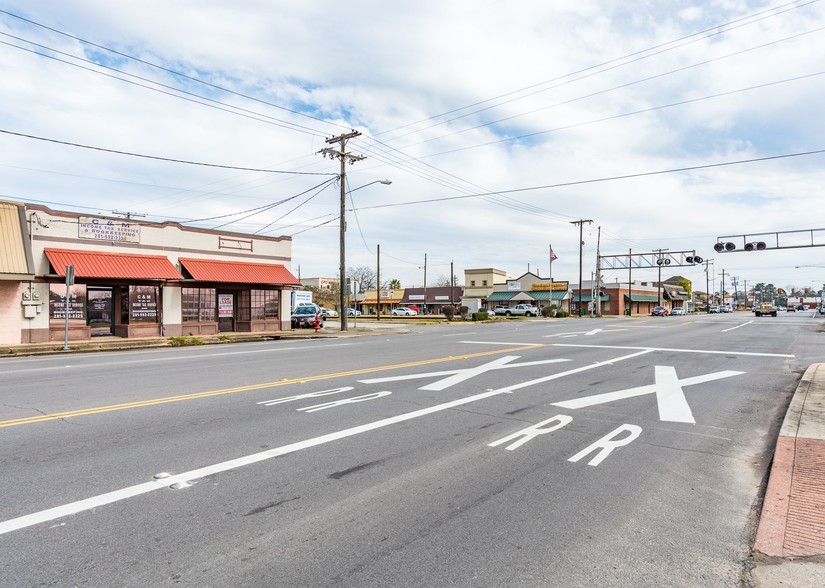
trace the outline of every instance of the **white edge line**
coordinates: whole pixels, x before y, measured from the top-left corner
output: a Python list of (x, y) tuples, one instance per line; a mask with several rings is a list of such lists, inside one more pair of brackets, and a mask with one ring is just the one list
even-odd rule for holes
[(482, 341), (470, 341), (464, 340), (457, 343), (488, 345), (520, 346), (524, 346), (537, 347), (545, 345), (544, 343), (530, 343), (508, 342)]

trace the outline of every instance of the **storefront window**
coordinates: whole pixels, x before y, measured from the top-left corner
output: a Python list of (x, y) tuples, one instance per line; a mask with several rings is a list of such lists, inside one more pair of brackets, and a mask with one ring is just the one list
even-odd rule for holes
[(158, 323), (158, 287), (154, 286), (129, 286), (129, 296), (128, 300), (129, 308), (129, 318), (131, 323)]
[[(70, 324), (86, 326), (86, 286), (82, 284), (76, 284), (69, 287), (69, 318)], [(49, 295), (49, 316), (51, 321), (58, 321), (65, 322), (66, 314), (66, 286), (63, 284), (51, 284)]]
[(238, 316), (239, 320), (245, 321), (254, 320), (279, 319), (279, 314), (280, 292), (276, 290), (245, 290), (237, 293)]
[(182, 322), (215, 322), (217, 319), (216, 306), (216, 290), (213, 288), (181, 288), (182, 304)]
[(274, 319), (279, 318), (279, 307), (280, 293), (275, 290), (252, 290), (252, 314), (253, 320)]

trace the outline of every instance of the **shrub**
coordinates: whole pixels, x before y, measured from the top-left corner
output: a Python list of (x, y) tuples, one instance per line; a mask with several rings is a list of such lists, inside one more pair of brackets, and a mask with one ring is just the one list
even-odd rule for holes
[(555, 313), (556, 318), (565, 318), (570, 316), (571, 315), (567, 312), (563, 310), (559, 310)]
[(469, 307), (465, 306), (461, 306), (459, 310), (462, 319), (464, 320), (468, 319)]
[(455, 314), (455, 307), (454, 307), (450, 305), (443, 307), (442, 312), (449, 322), (450, 321), (451, 321)]
[(489, 316), (487, 312), (485, 311), (481, 311), (472, 314), (472, 320), (475, 321), (481, 321), (488, 320)]

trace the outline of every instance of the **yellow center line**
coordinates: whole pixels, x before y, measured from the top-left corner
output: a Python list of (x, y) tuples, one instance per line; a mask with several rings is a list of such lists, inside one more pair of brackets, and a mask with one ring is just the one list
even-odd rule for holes
[(133, 402), (103, 406), (9, 420), (0, 421), (0, 428), (31, 424), (49, 421), (163, 404), (231, 394), (294, 384), (300, 384), (336, 378), (432, 364), (467, 359), (544, 347), (544, 343), (503, 349), (403, 363), (304, 377), (285, 379), (271, 382), (165, 397)]

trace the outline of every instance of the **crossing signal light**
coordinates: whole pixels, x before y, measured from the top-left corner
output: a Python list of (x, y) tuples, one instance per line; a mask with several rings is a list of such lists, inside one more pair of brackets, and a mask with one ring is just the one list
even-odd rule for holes
[(685, 261), (689, 264), (698, 264), (703, 262), (703, 258), (699, 256), (686, 256)]
[(717, 252), (723, 252), (727, 251), (728, 252), (732, 251), (736, 249), (736, 245), (731, 242), (723, 243), (719, 242), (714, 245), (714, 250)]
[(765, 250), (767, 246), (765, 242), (752, 242), (745, 245), (745, 251), (761, 250)]

